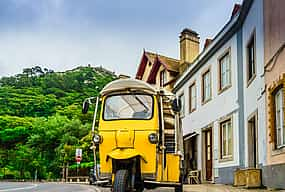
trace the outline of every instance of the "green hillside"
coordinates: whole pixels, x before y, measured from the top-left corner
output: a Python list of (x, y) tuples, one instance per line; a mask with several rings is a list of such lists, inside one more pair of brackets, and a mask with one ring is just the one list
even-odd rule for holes
[(81, 108), (83, 100), (88, 97), (96, 96), (105, 85), (116, 78), (114, 74), (103, 68), (81, 67), (64, 72), (55, 72), (52, 70), (36, 66), (36, 67), (24, 69), (22, 73), (9, 77), (2, 77), (0, 80), (0, 178), (19, 178), (34, 178), (35, 174), (40, 178), (60, 178), (61, 166), (74, 164), (75, 149), (79, 147), (83, 149), (83, 162), (91, 162), (93, 158), (90, 148), (90, 132), (92, 117), (92, 109), (85, 115), (81, 115)]

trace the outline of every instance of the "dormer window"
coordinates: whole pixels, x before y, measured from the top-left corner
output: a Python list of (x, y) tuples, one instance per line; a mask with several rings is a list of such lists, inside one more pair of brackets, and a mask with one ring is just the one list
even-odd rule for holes
[(164, 86), (167, 82), (167, 77), (166, 70), (164, 70), (160, 72), (160, 87), (164, 87)]

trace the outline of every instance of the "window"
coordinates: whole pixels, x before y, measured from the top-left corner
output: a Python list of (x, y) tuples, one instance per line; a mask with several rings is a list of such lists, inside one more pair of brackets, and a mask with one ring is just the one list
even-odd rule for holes
[(231, 82), (231, 77), (230, 60), (230, 54), (228, 51), (226, 54), (222, 56), (219, 60), (219, 90), (223, 90), (230, 86)]
[(284, 101), (283, 88), (281, 88), (276, 92), (275, 97), (275, 121), (276, 139), (276, 144), (277, 148), (279, 148), (285, 146), (285, 134), (284, 117)]
[(255, 36), (254, 33), (248, 43), (247, 48), (247, 74), (248, 72), (247, 77), (247, 81), (250, 83), (254, 78), (256, 73), (256, 69), (255, 52)]
[(181, 103), (181, 112), (180, 110), (181, 117), (184, 117), (185, 113), (185, 102), (184, 93), (180, 95), (179, 98), (179, 99)]
[(160, 87), (163, 87), (167, 81), (167, 75), (165, 70), (164, 70), (160, 72)]
[(224, 121), (221, 123), (220, 124), (220, 145), (221, 145), (220, 149), (221, 159), (227, 159), (232, 157), (233, 142), (232, 135), (232, 123), (231, 119), (227, 119), (229, 120)]
[(149, 95), (137, 94), (126, 94), (122, 95), (118, 95), (108, 96), (105, 101), (104, 112), (104, 120), (109, 120), (128, 119), (150, 119), (152, 118), (153, 108), (153, 97)]
[(189, 111), (190, 113), (194, 111), (196, 108), (196, 85), (194, 82), (189, 88)]
[(204, 103), (210, 100), (211, 98), (211, 83), (210, 70), (209, 70), (203, 74), (202, 77), (202, 102)]

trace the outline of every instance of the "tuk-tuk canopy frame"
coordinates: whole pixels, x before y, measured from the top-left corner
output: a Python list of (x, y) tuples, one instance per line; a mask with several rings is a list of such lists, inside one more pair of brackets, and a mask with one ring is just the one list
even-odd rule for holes
[(171, 96), (175, 96), (174, 94), (163, 89), (158, 89), (152, 86), (144, 81), (135, 79), (119, 79), (109, 83), (101, 90), (100, 94), (101, 96), (105, 96), (111, 93), (117, 92), (130, 91), (141, 91), (154, 95), (161, 94), (159, 95)]

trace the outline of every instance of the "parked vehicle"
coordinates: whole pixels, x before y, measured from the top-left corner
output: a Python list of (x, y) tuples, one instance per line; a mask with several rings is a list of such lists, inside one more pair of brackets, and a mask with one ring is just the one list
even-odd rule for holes
[[(95, 111), (92, 129), (93, 139), (93, 147), (94, 157), (96, 156), (96, 149), (99, 148), (100, 170), (95, 171), (96, 184), (111, 184), (114, 192), (135, 191), (143, 191), (144, 188), (152, 188), (160, 186), (175, 187), (175, 191), (182, 191), (182, 157), (183, 151), (182, 134), (179, 117), (179, 103), (174, 95), (163, 90), (159, 90), (140, 80), (124, 79), (112, 81), (101, 90), (100, 97), (86, 99), (83, 104), (83, 114), (88, 111), (89, 104), (95, 103)], [(98, 132), (95, 132), (97, 112), (99, 103), (99, 99), (102, 103), (99, 118)], [(95, 167), (97, 167), (96, 157), (94, 159)]]

